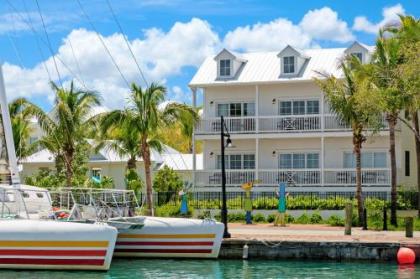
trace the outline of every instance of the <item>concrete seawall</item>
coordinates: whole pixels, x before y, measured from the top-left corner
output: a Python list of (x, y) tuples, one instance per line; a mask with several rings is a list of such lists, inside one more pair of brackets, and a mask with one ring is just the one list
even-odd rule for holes
[(357, 243), (353, 242), (303, 242), (293, 241), (271, 242), (256, 240), (227, 239), (223, 241), (220, 254), (220, 258), (231, 259), (242, 259), (243, 255), (243, 248), (246, 243), (248, 246), (248, 259), (311, 259), (345, 261), (361, 260), (374, 261), (395, 261), (397, 252), (400, 247), (400, 243), (365, 243), (361, 242)]

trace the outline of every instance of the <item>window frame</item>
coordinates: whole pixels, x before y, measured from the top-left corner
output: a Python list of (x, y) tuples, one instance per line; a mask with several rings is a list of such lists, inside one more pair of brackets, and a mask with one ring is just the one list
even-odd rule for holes
[[(309, 99), (278, 99), (278, 103), (277, 112), (279, 116), (290, 116), (317, 115), (317, 116), (321, 114), (320, 111), (321, 107), (320, 103), (320, 99), (316, 99), (313, 98)], [(296, 114), (295, 111), (296, 113), (295, 105), (300, 102), (304, 102), (304, 113), (302, 114)], [(317, 108), (318, 113), (308, 113), (308, 104), (310, 103), (313, 105), (316, 101), (318, 105), (318, 110)], [(284, 104), (288, 103), (291, 105), (286, 109), (289, 109), (290, 113), (288, 114), (283, 114), (281, 110), (287, 108), (285, 107), (282, 108), (282, 104)], [(312, 109), (316, 108), (314, 107), (315, 108), (310, 108)]]
[[(388, 160), (387, 151), (379, 150), (365, 150), (367, 151), (362, 151), (361, 156), (361, 162), (362, 168), (373, 169), (380, 169), (389, 168), (389, 164)], [(356, 163), (355, 154), (351, 151), (346, 150), (348, 151), (343, 151), (342, 164), (344, 169), (351, 169), (356, 167)], [(385, 165), (380, 166), (376, 166), (375, 156), (379, 155), (377, 154), (385, 155)], [(349, 156), (350, 155), (352, 160), (350, 164), (346, 163), (346, 156)], [(368, 167), (367, 163), (369, 160), (372, 164)]]
[[(225, 154), (225, 169), (228, 170), (250, 170), (255, 169), (256, 162), (256, 158), (255, 153), (233, 153), (231, 154)], [(232, 168), (232, 156), (236, 156), (234, 157), (240, 156), (240, 168)], [(253, 156), (253, 164), (253, 168), (245, 167), (245, 156)], [(216, 156), (215, 163), (215, 169), (220, 171), (221, 167), (221, 154), (217, 154)], [(249, 162), (247, 163), (252, 162), (252, 160), (246, 160)], [(236, 163), (239, 160), (235, 160)]]
[[(320, 152), (318, 151), (282, 151), (284, 152), (279, 152), (277, 159), (278, 164), (278, 168), (281, 170), (287, 169), (300, 170), (307, 170), (305, 169), (313, 170), (320, 169)], [(309, 167), (309, 163), (308, 165), (309, 159), (308, 155), (316, 155), (317, 161), (317, 167)], [(303, 155), (304, 166), (302, 167), (296, 167), (295, 161), (298, 157), (302, 157)], [(290, 158), (283, 161), (290, 160), (290, 167), (284, 167), (283, 163), (282, 162), (282, 156), (286, 156)]]
[[(232, 59), (220, 59), (219, 62), (219, 76), (222, 77), (231, 77), (232, 75)], [(228, 65), (230, 66), (226, 66), (226, 63), (230, 64)], [(223, 66), (222, 64), (223, 61)], [(227, 73), (228, 71), (228, 75)]]
[(282, 68), (283, 74), (289, 75), (291, 74), (295, 74), (296, 70), (296, 60), (295, 56), (291, 55), (293, 56), (286, 56), (282, 57), (283, 66)]
[[(243, 101), (239, 102), (235, 101), (230, 101), (232, 102), (218, 102), (215, 107), (216, 111), (215, 113), (216, 117), (219, 117), (223, 115), (225, 117), (250, 117), (255, 116), (255, 102), (249, 101)], [(240, 105), (240, 115), (236, 115), (232, 116), (232, 105)], [(250, 105), (254, 106), (252, 110), (253, 114), (252, 115), (247, 113), (245, 116), (245, 107), (251, 106)], [(227, 114), (220, 114), (219, 106), (227, 106)], [(247, 108), (247, 112), (252, 111)]]

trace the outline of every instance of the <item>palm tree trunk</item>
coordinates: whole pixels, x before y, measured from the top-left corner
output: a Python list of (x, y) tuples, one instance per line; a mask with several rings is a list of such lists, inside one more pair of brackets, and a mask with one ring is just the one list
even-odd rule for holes
[(65, 157), (66, 177), (66, 183), (67, 187), (72, 187), (73, 171), (73, 166), (72, 168), (73, 162), (73, 157), (71, 154), (67, 154), (63, 157)]
[(362, 225), (364, 220), (363, 215), (364, 211), (363, 209), (362, 186), (362, 179), (361, 158), (361, 140), (355, 137), (353, 138), (354, 146), (354, 151), (356, 159), (356, 196), (358, 211), (358, 219), (359, 225)]
[[(418, 196), (418, 203), (417, 208), (418, 206), (418, 216), (420, 219), (420, 140), (415, 136), (416, 157), (417, 165), (416, 170), (417, 168), (417, 178)], [(420, 135), (420, 126), (418, 113), (417, 111), (413, 113), (413, 125), (417, 135)]]
[(142, 155), (144, 162), (145, 171), (146, 189), (146, 196), (147, 212), (148, 210), (147, 215), (152, 216), (154, 216), (153, 207), (153, 194), (152, 187), (151, 170), (151, 166), (150, 149), (148, 144), (146, 140), (143, 140), (142, 145)]
[(136, 158), (131, 157), (127, 162), (127, 169), (130, 170), (136, 169)]
[(395, 129), (397, 118), (394, 114), (388, 114), (387, 118), (389, 126), (390, 147), (389, 152), (390, 152), (391, 174), (391, 220), (390, 220), (392, 225), (397, 226), (397, 216), (396, 212), (397, 208), (397, 169), (396, 162), (395, 139)]

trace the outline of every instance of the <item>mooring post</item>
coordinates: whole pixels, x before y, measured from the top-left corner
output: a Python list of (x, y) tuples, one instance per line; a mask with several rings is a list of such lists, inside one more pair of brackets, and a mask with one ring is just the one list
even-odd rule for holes
[(413, 236), (413, 217), (406, 217), (405, 219), (405, 223), (406, 237), (412, 238)]
[(367, 222), (367, 211), (366, 207), (364, 207), (363, 212), (363, 230), (367, 230), (368, 229)]
[(387, 231), (387, 209), (385, 205), (383, 208), (383, 231)]
[(351, 235), (352, 217), (352, 203), (347, 203), (345, 207), (345, 235)]

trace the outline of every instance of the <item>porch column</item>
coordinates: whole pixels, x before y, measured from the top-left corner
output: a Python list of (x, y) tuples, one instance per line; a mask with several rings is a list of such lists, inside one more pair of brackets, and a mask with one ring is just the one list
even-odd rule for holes
[(321, 93), (320, 105), (321, 119), (321, 131), (324, 132), (325, 126), (325, 118), (324, 103), (325, 99), (324, 98), (324, 94), (322, 91)]
[(260, 132), (259, 131), (259, 87), (257, 84), (255, 87), (255, 113), (256, 129), (256, 133)]
[[(196, 184), (196, 152), (195, 133), (195, 127), (194, 125), (192, 136), (192, 148), (193, 158), (192, 162), (193, 166), (192, 177), (193, 188), (195, 188)], [(196, 108), (196, 94), (197, 88), (193, 87), (191, 88), (192, 96), (192, 104), (193, 108)]]
[[(255, 149), (255, 180), (258, 180), (259, 178), (259, 138), (257, 137), (255, 141), (256, 144)], [(261, 183), (257, 183), (255, 184), (259, 184)]]
[(321, 186), (324, 186), (324, 182), (325, 176), (324, 178), (325, 174), (324, 175), (325, 161), (324, 159), (325, 155), (325, 139), (323, 135), (321, 137), (321, 151), (320, 158), (321, 176)]

